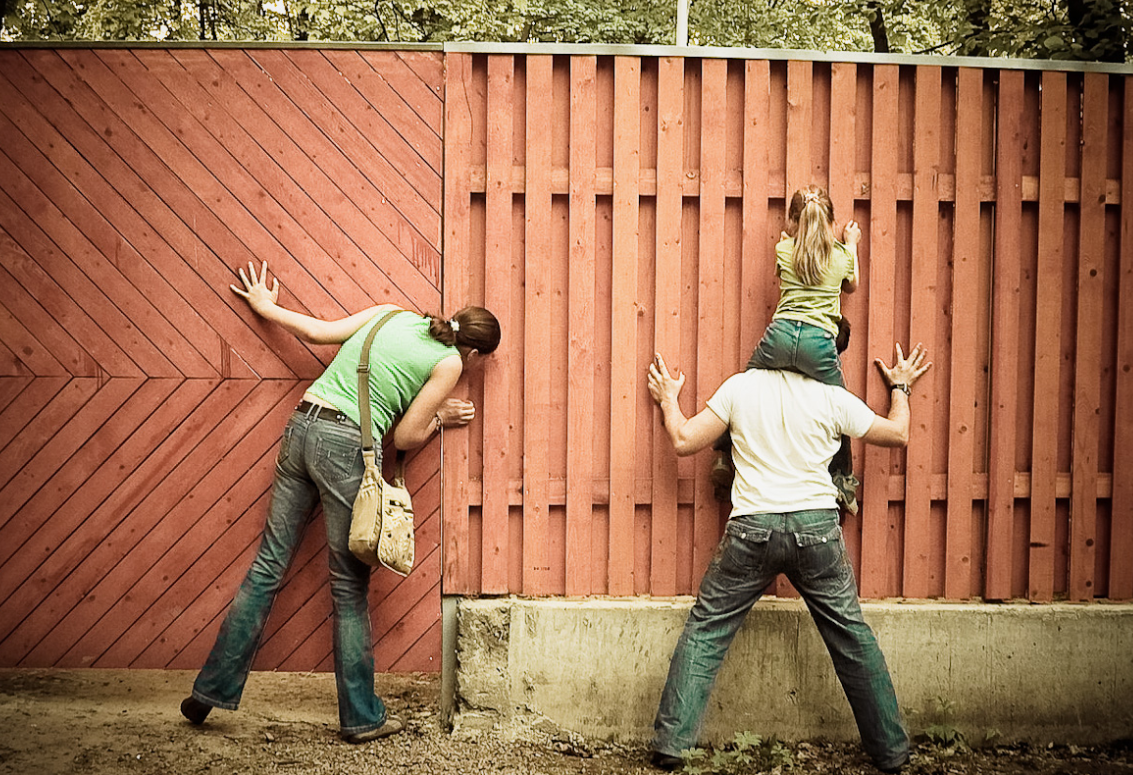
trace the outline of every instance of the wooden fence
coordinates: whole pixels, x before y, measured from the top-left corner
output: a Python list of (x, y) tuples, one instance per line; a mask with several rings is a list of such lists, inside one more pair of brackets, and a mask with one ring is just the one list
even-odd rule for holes
[[(285, 304), (328, 317), (390, 301), (414, 308), (440, 307), (442, 54), (437, 52), (315, 50), (0, 48), (0, 585), (0, 666), (197, 668), (203, 663), (227, 607), (258, 546), (281, 430), (304, 389), (335, 353), (332, 347), (310, 347), (258, 318), (228, 287), (248, 261), (268, 259)], [(375, 573), (372, 601), (377, 664), (381, 670), (438, 670), (441, 637), (439, 442), (419, 451), (408, 470), (418, 513), (418, 569), (406, 579)], [(319, 518), (308, 530), (268, 624), (256, 669), (329, 670), (333, 661), (323, 522)]]
[[(707, 456), (676, 460), (645, 388), (644, 371), (655, 349), (689, 375), (683, 406), (691, 413), (749, 356), (777, 298), (771, 255), (789, 191), (810, 180), (829, 186), (840, 217), (863, 223), (863, 287), (844, 305), (855, 330), (845, 363), (850, 386), (880, 412), (888, 399), (870, 361), (891, 356), (894, 340), (925, 342), (936, 365), (913, 394), (914, 440), (907, 451), (854, 450), (864, 480), (862, 513), (845, 527), (865, 596), (1111, 599), (1133, 598), (1133, 206), (1133, 76), (1113, 71), (1004, 70), (890, 62), (830, 63), (660, 56), (573, 47), (564, 53), (310, 49), (5, 48), (0, 57), (0, 666), (197, 667), (256, 545), (280, 429), (294, 401), (332, 355), (263, 324), (226, 288), (238, 267), (265, 256), (281, 277), (286, 302), (328, 316), (390, 299), (418, 309), (486, 303), (505, 323), (502, 349), (460, 387), (478, 403), (478, 421), (419, 451), (409, 470), (417, 504), (419, 569), (404, 581), (379, 573), (373, 601), (380, 669), (439, 669), (441, 580), (445, 594), (668, 595), (693, 592), (721, 532), (724, 513), (711, 495)], [(296, 558), (256, 668), (328, 669), (331, 647), (320, 527)]]
[(506, 326), (503, 345), (468, 389), (481, 408), (477, 424), (444, 437), (444, 582), (446, 594), (667, 595), (692, 593), (718, 541), (725, 513), (712, 497), (708, 455), (676, 460), (647, 393), (644, 373), (655, 349), (688, 375), (682, 406), (692, 414), (751, 353), (777, 300), (772, 253), (790, 192), (811, 181), (829, 187), (839, 219), (862, 223), (862, 287), (843, 304), (854, 331), (844, 362), (850, 388), (883, 414), (889, 398), (871, 360), (892, 357), (894, 341), (926, 344), (935, 366), (912, 395), (913, 437), (907, 451), (855, 447), (863, 509), (844, 526), (862, 591), (868, 597), (1129, 599), (1133, 592), (1133, 205), (1133, 78), (1120, 73), (746, 59), (453, 51), (446, 53), (444, 294), (449, 309), (474, 301), (495, 310)]

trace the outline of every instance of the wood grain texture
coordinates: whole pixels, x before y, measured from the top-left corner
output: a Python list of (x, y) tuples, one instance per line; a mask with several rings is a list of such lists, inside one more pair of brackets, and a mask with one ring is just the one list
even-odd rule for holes
[[(334, 354), (262, 322), (227, 287), (247, 262), (267, 258), (286, 306), (331, 317), (384, 301), (431, 312), (482, 303), (504, 323), (502, 347), (457, 393), (477, 402), (478, 418), (413, 454), (409, 470), (418, 510), (418, 568), (407, 580), (375, 574), (372, 605), (380, 669), (439, 669), (441, 594), (692, 594), (720, 536), (722, 512), (708, 488), (708, 454), (678, 461), (646, 392), (645, 365), (654, 350), (689, 377), (681, 407), (692, 416), (757, 343), (777, 300), (772, 251), (790, 191), (810, 180), (829, 186), (840, 220), (864, 221), (863, 288), (842, 301), (855, 333), (844, 363), (849, 387), (880, 413), (889, 408), (871, 359), (891, 356), (894, 339), (926, 343), (936, 366), (914, 389), (912, 441), (906, 453), (856, 448), (863, 512), (845, 523), (848, 549), (866, 596), (1060, 599), (1133, 598), (1130, 372), (1131, 77), (1120, 75), (755, 60), (333, 50), (61, 49), (0, 50), (0, 666), (200, 667), (257, 544), (280, 430), (298, 397)], [(256, 669), (331, 669), (323, 525), (316, 514), (278, 601)]]
[[(229, 289), (238, 268), (265, 257), (280, 279), (282, 304), (329, 317), (388, 300), (416, 309), (440, 308), (440, 81), (430, 85), (395, 52), (312, 52), (74, 48), (0, 51), (0, 275), (4, 353), (0, 483), (6, 505), (0, 519), (5, 550), (0, 556), (0, 663), (6, 666), (199, 667), (259, 539), (281, 429), (307, 383), (328, 363), (334, 348), (309, 346), (258, 319)], [(437, 641), (440, 591), (439, 443), (433, 453), (414, 456), (411, 478), (429, 483), (419, 497), (419, 569), (401, 584), (375, 587), (372, 605), (383, 663), (440, 668), (414, 650)], [(324, 537), (307, 535), (278, 599), (257, 669), (317, 669), (331, 653)], [(386, 133), (369, 132), (375, 100), (390, 107)], [(380, 191), (358, 158), (386, 159)], [(345, 75), (371, 81), (359, 89), (344, 89)], [(411, 152), (428, 163), (401, 164)]]

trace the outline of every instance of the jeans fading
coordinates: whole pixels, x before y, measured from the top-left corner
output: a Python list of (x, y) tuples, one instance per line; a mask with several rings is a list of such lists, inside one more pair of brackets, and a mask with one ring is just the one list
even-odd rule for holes
[(845, 383), (835, 341), (835, 335), (818, 326), (789, 319), (774, 319), (769, 325), (747, 364), (745, 369), (783, 369), (798, 372), (829, 385), (845, 387)]
[(695, 746), (711, 690), (723, 658), (749, 611), (778, 573), (784, 573), (801, 595), (825, 643), (854, 714), (866, 753), (882, 768), (904, 762), (910, 745), (900, 715), (889, 671), (873, 633), (862, 617), (853, 573), (834, 509), (734, 517), (730, 520), (721, 543), (701, 583), (699, 593), (674, 652), (655, 723), (654, 750), (672, 756)]
[(276, 465), (269, 511), (258, 553), (234, 598), (209, 656), (194, 685), (193, 697), (211, 706), (236, 710), (271, 609), (315, 506), (321, 502), (326, 526), (333, 611), (333, 647), (341, 733), (354, 734), (378, 728), (386, 721), (386, 707), (374, 691), (374, 661), (368, 599), (370, 568), (352, 555), (348, 545), (352, 506), (363, 475), (360, 428), (347, 419), (316, 419), (312, 412), (294, 412), (285, 428)]

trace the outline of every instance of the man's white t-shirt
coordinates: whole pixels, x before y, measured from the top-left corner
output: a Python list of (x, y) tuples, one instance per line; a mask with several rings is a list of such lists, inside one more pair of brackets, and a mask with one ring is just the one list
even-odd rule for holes
[(797, 373), (783, 370), (750, 369), (727, 379), (708, 402), (708, 408), (730, 427), (736, 473), (732, 489), (732, 515), (789, 512), (811, 509), (836, 508), (835, 489), (828, 471), (829, 463), (840, 446), (842, 435), (858, 438), (867, 433), (876, 416), (864, 402), (842, 387), (826, 385)]

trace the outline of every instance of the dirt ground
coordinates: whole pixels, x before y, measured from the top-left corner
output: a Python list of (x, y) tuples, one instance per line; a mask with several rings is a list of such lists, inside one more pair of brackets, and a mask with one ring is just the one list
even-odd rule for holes
[[(162, 671), (116, 671), (0, 670), (0, 773), (15, 775), (53, 775), (57, 773), (97, 773), (101, 775), (236, 775), (270, 773), (313, 775), (356, 773), (556, 775), (631, 775), (656, 772), (647, 762), (645, 750), (558, 736), (545, 736), (524, 742), (508, 742), (485, 735), (474, 737), (452, 735), (442, 729), (438, 710), (439, 678), (431, 675), (381, 675), (378, 688), (390, 708), (408, 721), (406, 733), (357, 747), (338, 739), (333, 675), (323, 674), (253, 673), (239, 712), (214, 711), (203, 728), (193, 727), (179, 715), (178, 705), (191, 686), (193, 673)], [(906, 772), (912, 775), (1133, 775), (1133, 744), (1102, 748), (1005, 746), (960, 753), (920, 743)], [(855, 744), (793, 743), (791, 772), (865, 775), (876, 773)]]

